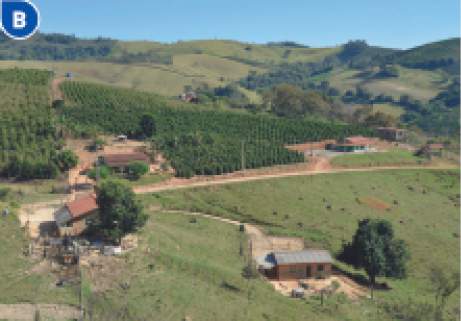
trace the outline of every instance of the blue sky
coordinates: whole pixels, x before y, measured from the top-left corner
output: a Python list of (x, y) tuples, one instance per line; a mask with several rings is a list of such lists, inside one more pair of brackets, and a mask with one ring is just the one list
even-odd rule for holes
[(387, 0), (383, 1), (373, 0), (267, 0), (263, 1), (249, 0), (197, 0), (193, 1), (181, 0), (160, 1), (154, 0), (31, 0), (39, 9), (41, 16), (40, 31), (47, 33), (56, 32), (68, 34), (74, 34), (78, 37), (92, 38), (100, 36), (124, 40), (144, 40), (164, 42), (175, 42), (179, 40), (214, 39), (230, 39), (245, 42), (265, 43), (269, 41), (291, 40), (314, 47), (334, 46), (345, 43), (351, 39), (365, 39), (371, 45), (406, 49), (426, 43), (460, 36), (460, 0)]

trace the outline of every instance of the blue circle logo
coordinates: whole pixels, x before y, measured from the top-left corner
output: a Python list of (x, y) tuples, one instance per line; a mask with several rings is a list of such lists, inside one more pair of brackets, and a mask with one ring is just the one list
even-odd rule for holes
[(0, 1), (1, 9), (1, 22), (2, 28), (8, 37), (17, 40), (24, 40), (32, 36), (38, 29), (40, 21), (39, 11), (33, 3), (27, 0), (4, 0)]

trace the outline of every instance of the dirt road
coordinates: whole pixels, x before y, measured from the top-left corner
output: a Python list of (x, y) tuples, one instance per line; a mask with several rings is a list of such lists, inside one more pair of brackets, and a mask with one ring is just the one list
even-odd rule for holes
[[(82, 313), (79, 308), (72, 306), (68, 305), (46, 304), (36, 304), (40, 311), (40, 317), (45, 319), (60, 320), (77, 319), (81, 319)], [(13, 320), (35, 320), (36, 305), (28, 303), (22, 304), (0, 304), (0, 319)]]
[(242, 182), (245, 181), (284, 177), (307, 175), (312, 175), (347, 172), (366, 172), (384, 170), (394, 170), (417, 169), (455, 169), (460, 167), (454, 166), (443, 166), (445, 167), (438, 166), (424, 167), (420, 166), (410, 167), (383, 167), (359, 168), (347, 169), (329, 170), (324, 160), (318, 167), (321, 168), (325, 165), (325, 168), (314, 171), (304, 171), (285, 173), (270, 175), (257, 175), (246, 177), (246, 176), (237, 178), (219, 179), (210, 179), (206, 181), (190, 183), (185, 180), (176, 180), (166, 181), (152, 185), (135, 186), (133, 189), (136, 194), (155, 192), (174, 189), (186, 188), (221, 184)]
[(53, 93), (54, 97), (52, 97), (56, 100), (63, 100), (64, 98), (64, 97), (63, 93), (59, 87), (60, 84), (66, 80), (65, 78), (55, 78), (57, 79), (53, 79)]

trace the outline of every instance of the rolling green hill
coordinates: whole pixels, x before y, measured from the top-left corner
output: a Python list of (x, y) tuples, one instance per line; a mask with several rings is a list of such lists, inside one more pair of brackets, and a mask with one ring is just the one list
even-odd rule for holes
[(459, 75), (460, 71), (460, 38), (452, 38), (445, 40), (431, 43), (420, 46), (404, 51), (395, 53), (395, 55), (391, 58), (395, 58), (397, 63), (407, 67), (426, 69), (433, 70), (439, 68), (452, 75)]

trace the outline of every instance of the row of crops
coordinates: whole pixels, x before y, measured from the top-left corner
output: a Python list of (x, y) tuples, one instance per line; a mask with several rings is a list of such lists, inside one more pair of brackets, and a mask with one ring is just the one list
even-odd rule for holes
[(54, 178), (59, 176), (59, 172), (56, 149), (54, 145), (54, 135), (56, 126), (54, 122), (54, 111), (49, 107), (50, 97), (49, 86), (50, 72), (46, 71), (19, 69), (12, 69), (0, 70), (0, 93), (1, 97), (0, 106), (1, 115), (0, 120), (0, 176), (22, 178)]
[(244, 160), (243, 165), (245, 169), (251, 169), (258, 168), (280, 164), (289, 164), (303, 162), (305, 157), (298, 152), (289, 150), (283, 147), (283, 144), (265, 141), (251, 141), (243, 143), (234, 139), (225, 138), (216, 135), (213, 137), (196, 133), (192, 135), (160, 135), (155, 140), (156, 145), (164, 154), (167, 159), (171, 160), (171, 164), (176, 171), (178, 176), (187, 178), (197, 175), (217, 175), (225, 173), (231, 173), (242, 169), (242, 155)]
[[(75, 82), (65, 82), (62, 87), (66, 100), (66, 105), (58, 106), (58, 112), (70, 122), (91, 125), (98, 125), (105, 133), (124, 134), (131, 136), (156, 136), (159, 148), (172, 163), (179, 176), (186, 177), (196, 174), (207, 174), (231, 172), (241, 168), (241, 145), (243, 140), (247, 143), (245, 154), (247, 161), (245, 167), (251, 168), (304, 161), (304, 157), (296, 152), (285, 149), (283, 145), (326, 139), (339, 139), (345, 136), (360, 135), (371, 137), (377, 135), (371, 129), (359, 126), (336, 124), (302, 120), (261, 116), (218, 110), (201, 110), (196, 107), (186, 108), (173, 108), (160, 100), (157, 95), (142, 93), (127, 89), (118, 89), (107, 86)], [(207, 137), (213, 137), (214, 142), (206, 141)]]

